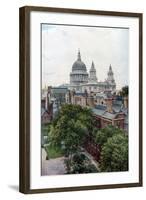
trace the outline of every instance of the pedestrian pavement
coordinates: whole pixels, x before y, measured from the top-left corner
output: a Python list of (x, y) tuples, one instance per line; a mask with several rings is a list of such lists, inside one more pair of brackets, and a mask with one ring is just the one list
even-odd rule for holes
[(47, 156), (46, 152), (44, 148), (42, 148), (42, 161), (41, 174), (42, 176), (49, 175), (62, 175), (66, 173), (66, 171), (64, 161), (64, 157), (61, 157), (53, 159), (46, 160), (46, 156)]

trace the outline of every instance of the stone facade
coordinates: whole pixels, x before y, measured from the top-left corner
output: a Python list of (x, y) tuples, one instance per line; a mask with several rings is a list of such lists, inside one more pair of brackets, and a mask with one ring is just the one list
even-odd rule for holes
[(116, 84), (114, 79), (114, 75), (111, 64), (109, 67), (109, 69), (107, 75), (107, 79), (104, 81), (98, 81), (96, 73), (96, 69), (93, 60), (92, 62), (90, 70), (88, 75), (87, 69), (85, 64), (81, 59), (81, 55), (79, 50), (78, 54), (77, 59), (73, 64), (72, 67), (72, 71), (70, 74), (70, 82), (69, 89), (73, 90), (80, 92), (84, 92), (86, 89), (88, 93), (89, 92), (96, 92), (111, 91), (115, 91), (116, 89)]
[(86, 67), (86, 65), (82, 62), (80, 52), (79, 50), (78, 54), (77, 61), (75, 61), (72, 67), (72, 72), (70, 74), (70, 84), (73, 85), (78, 85), (83, 84), (88, 82), (88, 75)]

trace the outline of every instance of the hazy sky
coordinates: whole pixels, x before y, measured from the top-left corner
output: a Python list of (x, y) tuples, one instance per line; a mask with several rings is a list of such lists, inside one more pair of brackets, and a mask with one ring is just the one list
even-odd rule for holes
[(82, 61), (85, 63), (88, 73), (91, 66), (93, 60), (95, 65), (98, 81), (104, 81), (107, 77), (107, 72), (111, 63), (114, 74), (114, 77), (117, 84), (117, 88), (128, 84), (128, 76), (129, 66), (128, 62), (129, 52), (129, 29), (110, 28), (90, 27), (70, 26), (56, 25), (43, 24), (42, 27), (42, 86), (46, 85), (50, 85), (55, 86), (60, 85), (64, 83), (69, 83), (69, 75), (71, 71), (73, 63), (77, 60), (78, 49), (80, 49), (81, 57)]

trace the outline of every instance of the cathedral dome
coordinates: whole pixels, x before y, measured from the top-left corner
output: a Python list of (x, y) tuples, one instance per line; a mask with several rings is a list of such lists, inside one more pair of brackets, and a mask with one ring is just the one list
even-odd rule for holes
[(72, 72), (70, 74), (70, 84), (74, 85), (78, 85), (83, 84), (88, 82), (88, 75), (87, 71), (86, 66), (81, 60), (81, 57), (80, 52), (79, 50), (77, 60), (73, 63), (72, 68)]
[(72, 66), (72, 71), (80, 70), (83, 71), (87, 71), (86, 66), (81, 60), (81, 57), (80, 52), (79, 50), (78, 55), (77, 61), (74, 62)]
[(77, 61), (79, 60), (75, 61), (72, 67), (72, 71), (79, 70), (87, 71), (86, 70), (86, 65), (81, 61)]

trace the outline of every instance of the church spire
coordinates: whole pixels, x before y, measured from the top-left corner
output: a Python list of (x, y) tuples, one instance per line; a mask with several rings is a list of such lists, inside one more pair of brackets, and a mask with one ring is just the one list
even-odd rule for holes
[(94, 83), (98, 82), (97, 81), (96, 72), (95, 66), (93, 60), (91, 66), (90, 71), (89, 82)]
[(112, 70), (111, 64), (110, 63), (109, 69)]
[(113, 76), (114, 74), (112, 70), (112, 67), (110, 63), (108, 74), (108, 76)]
[(81, 61), (81, 58), (80, 49), (78, 49), (78, 53), (77, 60), (80, 61)]
[(96, 71), (95, 66), (93, 60), (91, 66), (90, 72), (92, 70)]
[(115, 82), (114, 77), (114, 75), (111, 64), (110, 63), (108, 74), (107, 73), (108, 77), (107, 78), (108, 82), (110, 82), (114, 83)]

